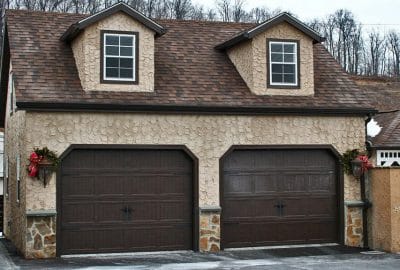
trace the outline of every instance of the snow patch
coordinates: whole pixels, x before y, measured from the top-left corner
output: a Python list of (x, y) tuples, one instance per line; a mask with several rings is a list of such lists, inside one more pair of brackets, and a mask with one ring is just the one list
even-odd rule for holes
[(372, 120), (367, 124), (367, 135), (371, 137), (375, 137), (376, 136), (380, 133), (382, 129), (374, 119), (370, 119)]

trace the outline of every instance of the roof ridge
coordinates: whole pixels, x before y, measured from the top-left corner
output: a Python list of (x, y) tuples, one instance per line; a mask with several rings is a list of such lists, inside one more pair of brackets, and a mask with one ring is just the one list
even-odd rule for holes
[[(194, 23), (215, 24), (222, 25), (249, 26), (249, 27), (257, 25), (257, 23), (255, 22), (235, 22), (215, 21), (205, 20), (187, 19), (183, 19), (161, 18), (156, 18), (148, 17), (151, 19), (157, 22), (167, 22), (190, 23)], [(84, 17), (84, 16), (88, 17), (92, 16), (92, 14), (84, 13), (62, 12), (58, 11), (43, 11), (37, 10), (17, 9), (6, 9), (5, 12), (8, 13), (23, 13), (46, 14), (60, 15), (71, 16), (79, 16)]]

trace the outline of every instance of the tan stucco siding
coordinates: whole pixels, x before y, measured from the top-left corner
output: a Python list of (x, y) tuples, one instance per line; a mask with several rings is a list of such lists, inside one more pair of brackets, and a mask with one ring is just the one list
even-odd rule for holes
[[(27, 149), (47, 146), (61, 155), (71, 144), (171, 144), (187, 146), (199, 159), (199, 206), (219, 205), (219, 158), (233, 145), (306, 144), (331, 144), (340, 152), (355, 148), (362, 148), (364, 144), (364, 121), (362, 117), (340, 117), (252, 116), (217, 116), (195, 115), (164, 115), (109, 113), (46, 113), (28, 112), (27, 117)], [(52, 179), (49, 185), (45, 190), (37, 181), (28, 180), (27, 208), (32, 210), (43, 209), (55, 209), (55, 179)], [(345, 189), (345, 199), (357, 199), (357, 188), (358, 182), (346, 177)]]
[(231, 61), (235, 66), (242, 78), (250, 89), (253, 89), (253, 46), (252, 41), (248, 41), (240, 44), (232, 48), (227, 51), (229, 57)]
[(370, 225), (372, 230), (371, 235), (371, 247), (375, 249), (391, 252), (400, 252), (400, 168), (376, 168), (371, 170), (370, 174), (371, 178), (370, 183), (370, 198), (372, 201), (373, 206), (370, 212)]
[[(27, 162), (26, 141), (25, 137), (26, 131), (25, 127), (26, 113), (23, 111), (10, 112), (11, 91), (8, 91), (5, 121), (5, 132), (4, 153), (5, 161), (8, 161), (8, 181), (9, 191), (8, 196), (5, 197), (4, 214), (5, 233), (6, 237), (13, 241), (18, 250), (23, 251), (26, 243), (25, 239), (26, 217), (26, 168)], [(17, 156), (20, 157), (20, 199), (17, 203)]]
[[(142, 24), (133, 20), (132, 18), (121, 12), (106, 18), (86, 28), (72, 43), (73, 52), (82, 86), (85, 91), (125, 91), (148, 92), (154, 91), (154, 32), (150, 30)], [(101, 57), (101, 30), (128, 31), (139, 33), (138, 38), (139, 45), (138, 66), (139, 70), (138, 79), (138, 84), (108, 84), (100, 83)]]
[[(229, 57), (249, 87), (252, 92), (258, 95), (289, 95), (306, 96), (314, 94), (314, 75), (313, 52), (313, 40), (302, 32), (285, 22), (283, 22), (256, 36), (250, 41), (235, 47), (231, 48), (228, 52)], [(267, 80), (269, 79), (267, 73), (267, 39), (278, 39), (295, 40), (299, 41), (300, 48), (298, 48), (300, 55), (300, 89), (276, 89), (267, 87)]]

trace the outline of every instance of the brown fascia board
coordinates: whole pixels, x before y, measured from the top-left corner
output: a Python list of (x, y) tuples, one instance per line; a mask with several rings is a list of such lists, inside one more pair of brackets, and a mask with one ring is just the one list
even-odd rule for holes
[(270, 28), (283, 22), (287, 22), (288, 23), (302, 32), (308, 36), (313, 39), (314, 43), (319, 43), (325, 41), (325, 38), (320, 36), (318, 33), (300, 21), (289, 14), (284, 12), (262, 23), (257, 26), (245, 31), (229, 40), (226, 41), (214, 47), (218, 50), (225, 50), (230, 48), (243, 41), (252, 39), (254, 37)]
[(391, 144), (386, 145), (384, 144), (378, 144), (376, 145), (372, 144), (371, 148), (375, 150), (396, 150), (400, 149), (400, 145), (394, 144), (395, 145)]
[(255, 106), (249, 107), (217, 106), (203, 105), (161, 105), (139, 104), (131, 104), (127, 105), (121, 104), (80, 103), (64, 103), (42, 102), (21, 102), (17, 102), (18, 110), (35, 111), (96, 111), (119, 112), (137, 112), (172, 113), (226, 114), (243, 115), (328, 115), (332, 116), (336, 115), (347, 116), (364, 116), (376, 114), (377, 110), (370, 108), (298, 108), (290, 107), (286, 108), (278, 107), (257, 107)]
[(155, 32), (159, 37), (167, 32), (165, 28), (138, 11), (125, 4), (120, 2), (108, 8), (80, 21), (76, 23), (71, 25), (67, 30), (61, 37), (60, 40), (68, 42), (72, 40), (84, 29), (90, 25), (112, 15), (118, 12), (122, 12), (126, 13), (126, 14), (144, 25)]
[(5, 124), (5, 119), (7, 99), (7, 92), (9, 75), (10, 59), (10, 54), (8, 38), (7, 23), (6, 21), (4, 24), (3, 34), (4, 32), (3, 40), (0, 67), (0, 127), (4, 128)]

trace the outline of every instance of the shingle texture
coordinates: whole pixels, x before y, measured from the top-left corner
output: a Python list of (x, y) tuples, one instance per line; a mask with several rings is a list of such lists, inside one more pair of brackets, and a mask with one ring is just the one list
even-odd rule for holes
[(13, 66), (16, 89), (17, 102), (89, 103), (104, 104), (137, 105), (211, 106), (289, 108), (363, 109), (371, 107), (366, 96), (361, 94), (356, 85), (320, 43), (314, 45), (315, 87), (315, 95), (307, 97), (291, 96), (259, 96), (252, 94), (226, 54), (215, 49), (217, 45), (246, 29), (254, 27), (254, 24), (165, 20), (156, 21), (167, 29), (167, 33), (155, 40), (155, 93), (142, 93), (83, 91), (79, 79), (71, 47), (60, 40), (61, 35), (73, 24), (87, 16), (83, 15), (9, 10), (6, 14), (11, 57)]
[(386, 147), (400, 147), (400, 80), (385, 78), (376, 78), (354, 77), (354, 80), (359, 87), (363, 94), (369, 97), (371, 105), (379, 110), (379, 113), (373, 117), (382, 128), (380, 133), (375, 137), (371, 139), (374, 146), (379, 147), (381, 146)]

